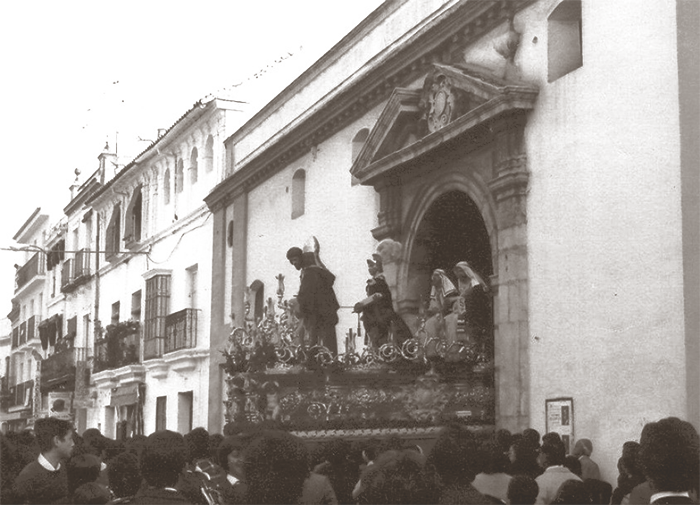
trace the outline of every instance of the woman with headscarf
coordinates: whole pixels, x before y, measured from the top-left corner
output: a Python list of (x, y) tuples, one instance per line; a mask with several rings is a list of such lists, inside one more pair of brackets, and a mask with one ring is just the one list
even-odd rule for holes
[(446, 340), (448, 344), (454, 341), (454, 335), (447, 335), (452, 333), (446, 324), (444, 317), (451, 313), (454, 304), (457, 299), (458, 292), (451, 280), (448, 278), (444, 270), (440, 269), (435, 269), (432, 274), (431, 279), (431, 284), (430, 301), (427, 312), (429, 317), (425, 323), (425, 329), (428, 339), (433, 338), (437, 338), (441, 340)]
[(458, 334), (464, 334), (462, 338), (470, 342), (478, 344), (483, 351), (490, 355), (490, 342), (489, 338), (492, 318), (491, 311), (490, 289), (481, 276), (465, 261), (461, 261), (454, 266), (453, 271), (457, 278), (459, 296), (456, 313), (458, 329)]

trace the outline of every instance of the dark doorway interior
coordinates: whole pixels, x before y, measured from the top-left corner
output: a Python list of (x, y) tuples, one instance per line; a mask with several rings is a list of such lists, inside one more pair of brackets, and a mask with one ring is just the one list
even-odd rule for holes
[(429, 281), (432, 271), (439, 268), (444, 270), (453, 282), (457, 281), (451, 270), (457, 262), (466, 260), (486, 281), (493, 272), (489, 237), (485, 224), (477, 206), (466, 194), (460, 191), (449, 191), (437, 198), (429, 208), (417, 230), (410, 258), (408, 296), (415, 301), (427, 300), (430, 292)]

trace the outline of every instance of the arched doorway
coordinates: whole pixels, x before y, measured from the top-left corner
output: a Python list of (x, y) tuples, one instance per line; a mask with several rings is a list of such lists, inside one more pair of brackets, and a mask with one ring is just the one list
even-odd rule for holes
[(451, 190), (442, 194), (433, 202), (425, 213), (417, 229), (411, 248), (409, 259), (407, 296), (411, 299), (425, 302), (430, 295), (430, 275), (436, 269), (443, 269), (451, 280), (456, 283), (452, 270), (455, 264), (461, 261), (466, 261), (487, 281), (493, 273), (492, 253), (487, 229), (478, 207), (463, 191)]

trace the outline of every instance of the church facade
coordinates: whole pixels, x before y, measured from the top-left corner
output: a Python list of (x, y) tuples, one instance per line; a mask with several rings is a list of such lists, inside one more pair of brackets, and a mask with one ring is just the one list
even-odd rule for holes
[[(336, 276), (335, 289), (340, 305), (337, 338), (342, 350), (359, 324), (351, 307), (365, 295), (366, 259), (379, 253), (396, 309), (415, 333), (420, 327), (421, 307), (430, 294), (431, 272), (466, 260), (489, 284), (493, 301), (494, 426), (518, 431), (531, 426), (543, 433), (563, 426), (570, 437), (593, 439), (605, 479), (614, 480), (616, 459), (624, 441), (637, 439), (645, 422), (672, 415), (698, 421), (698, 370), (692, 358), (698, 351), (698, 236), (697, 147), (689, 141), (697, 130), (697, 104), (692, 97), (692, 44), (684, 43), (692, 8), (689, 2), (591, 2), (575, 0), (531, 0), (499, 2), (395, 0), (383, 4), (225, 142), (228, 177), (205, 198), (213, 214), (211, 349), (225, 349), (230, 330), (275, 293), (282, 273), (286, 297), (299, 289), (298, 274), (285, 258), (286, 250), (316, 236), (324, 263)], [(225, 370), (210, 368), (209, 428), (215, 431), (224, 420)]]

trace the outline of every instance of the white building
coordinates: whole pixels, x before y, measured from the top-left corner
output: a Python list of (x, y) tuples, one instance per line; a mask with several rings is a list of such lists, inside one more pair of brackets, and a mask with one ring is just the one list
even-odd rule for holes
[(211, 270), (213, 221), (203, 199), (224, 176), (223, 140), (232, 130), (240, 103), (218, 99), (211, 99), (196, 104), (144, 151), (89, 197), (85, 204), (94, 212), (95, 245), (98, 252), (93, 279), (95, 336), (90, 395), (92, 402), (87, 410), (86, 426), (99, 428), (109, 437), (120, 437), (139, 432), (146, 433), (165, 428), (185, 433), (194, 427), (208, 425), (209, 407), (209, 377), (217, 362), (217, 351), (210, 349), (209, 330), (210, 324)]
[(37, 208), (12, 238), (27, 250), (23, 251), (24, 259), (21, 265), (16, 265), (15, 289), (11, 311), (8, 315), (12, 328), (9, 360), (6, 361), (6, 382), (9, 394), (5, 399), (2, 417), (4, 428), (13, 431), (19, 431), (32, 424), (36, 411), (40, 408), (41, 400), (37, 379), (37, 366), (43, 357), (39, 335), (38, 326), (45, 311), (45, 300), (44, 295), (47, 276), (46, 263), (46, 256), (42, 251), (49, 220), (47, 215), (41, 213), (41, 209)]

